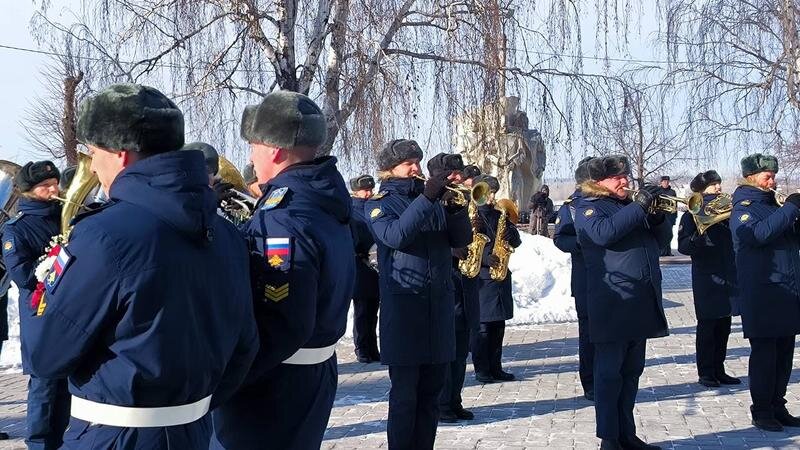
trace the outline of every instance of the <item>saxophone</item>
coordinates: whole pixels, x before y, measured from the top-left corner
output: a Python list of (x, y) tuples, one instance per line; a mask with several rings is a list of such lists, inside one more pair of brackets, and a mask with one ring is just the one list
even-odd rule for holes
[(478, 214), (476, 202), (469, 202), (468, 213), (473, 230), (473, 237), (472, 241), (467, 248), (468, 252), (467, 258), (459, 262), (458, 266), (461, 273), (468, 278), (474, 278), (479, 274), (481, 266), (481, 261), (485, 245), (490, 241), (489, 237), (477, 231)]
[(508, 276), (508, 266), (511, 254), (515, 251), (503, 237), (507, 224), (507, 220), (509, 213), (509, 206), (498, 202), (497, 209), (502, 212), (498, 221), (492, 254), (496, 256), (499, 260), (497, 264), (489, 268), (490, 278), (496, 281), (502, 281)]

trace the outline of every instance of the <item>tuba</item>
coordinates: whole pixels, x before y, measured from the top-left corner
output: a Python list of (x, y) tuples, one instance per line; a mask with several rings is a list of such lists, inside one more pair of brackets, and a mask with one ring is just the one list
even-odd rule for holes
[(497, 225), (494, 245), (492, 253), (500, 260), (496, 265), (489, 268), (490, 279), (497, 281), (503, 281), (507, 276), (510, 257), (514, 250), (507, 241), (503, 238), (507, 224), (507, 219), (513, 223), (518, 221), (519, 214), (516, 206), (512, 200), (508, 199), (502, 199), (497, 202), (496, 209), (500, 210), (501, 214)]
[(19, 198), (19, 194), (14, 184), (14, 177), (21, 168), (18, 164), (5, 160), (0, 160), (0, 230), (5, 222), (16, 215), (16, 209)]
[(248, 220), (255, 209), (258, 199), (246, 194), (248, 187), (242, 175), (229, 160), (220, 155), (218, 175), (222, 181), (232, 184), (234, 188), (235, 196), (227, 200), (223, 201), (220, 207), (233, 222), (238, 225)]
[(731, 194), (724, 193), (719, 195), (714, 199), (706, 204), (698, 213), (692, 213), (692, 217), (697, 228), (698, 234), (703, 235), (708, 228), (714, 225), (730, 218), (733, 206)]
[(474, 278), (479, 274), (481, 266), (481, 261), (485, 245), (490, 241), (489, 237), (477, 231), (478, 214), (477, 207), (481, 206), (487, 202), (490, 188), (488, 184), (484, 182), (479, 182), (474, 185), (470, 192), (470, 196), (471, 200), (468, 206), (468, 214), (473, 230), (473, 237), (472, 241), (467, 248), (468, 251), (467, 258), (458, 264), (460, 272), (465, 276), (469, 278)]
[(71, 222), (77, 215), (85, 210), (85, 205), (88, 195), (99, 186), (99, 181), (97, 176), (91, 169), (91, 156), (78, 151), (77, 155), (78, 161), (74, 176), (67, 189), (63, 197), (53, 197), (63, 203), (61, 218), (61, 229), (62, 233), (58, 238), (63, 243), (67, 242), (71, 229)]

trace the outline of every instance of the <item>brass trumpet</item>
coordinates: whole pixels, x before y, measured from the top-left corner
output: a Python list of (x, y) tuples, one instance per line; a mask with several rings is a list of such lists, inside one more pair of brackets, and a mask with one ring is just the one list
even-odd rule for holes
[[(457, 195), (452, 202), (460, 206), (466, 206), (468, 203), (473, 202), (478, 206), (482, 206), (488, 203), (490, 190), (489, 185), (485, 182), (479, 182), (472, 186), (472, 188), (462, 188), (449, 186), (445, 186), (445, 188), (457, 194)], [(427, 182), (427, 177), (420, 175), (414, 175), (413, 177)]]
[[(676, 213), (678, 209), (678, 202), (687, 205), (688, 212), (696, 215), (701, 211), (703, 204), (703, 198), (701, 193), (694, 193), (686, 198), (674, 196), (663, 195), (661, 194), (656, 197), (656, 199), (651, 207), (650, 213), (664, 212), (665, 213)], [(623, 188), (634, 196), (639, 190), (628, 188)]]
[(773, 192), (775, 200), (778, 206), (781, 207), (785, 202), (787, 195), (780, 192), (773, 188), (768, 189)]

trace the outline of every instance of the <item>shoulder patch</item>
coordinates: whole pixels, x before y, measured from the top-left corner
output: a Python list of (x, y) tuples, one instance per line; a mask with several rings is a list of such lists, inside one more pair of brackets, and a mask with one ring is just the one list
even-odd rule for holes
[(739, 218), (740, 222), (743, 223), (749, 220), (750, 216), (749, 214), (745, 213), (746, 214), (742, 214)]
[(744, 200), (740, 202), (740, 205), (745, 206), (745, 207), (748, 206), (752, 203), (751, 200)]
[(569, 197), (565, 200), (564, 200), (563, 204), (565, 205), (571, 203), (574, 199), (571, 197)]
[(265, 257), (270, 267), (276, 269), (286, 272), (288, 272), (291, 267), (292, 245), (292, 239), (288, 237), (284, 238), (267, 238), (265, 248)]
[(585, 217), (589, 217), (593, 215), (594, 214), (594, 210), (590, 208), (590, 209), (585, 210), (583, 214)]
[(55, 258), (49, 271), (44, 279), (44, 285), (48, 292), (53, 292), (60, 280), (72, 261), (73, 257), (64, 246), (60, 246)]
[(268, 198), (264, 202), (263, 206), (260, 208), (263, 210), (269, 210), (274, 208), (278, 206), (284, 198), (288, 191), (288, 187), (281, 187), (271, 192)]
[(16, 222), (25, 215), (25, 213), (21, 211), (17, 213), (17, 215), (5, 222), (5, 225), (10, 225), (15, 223)]
[(373, 208), (370, 212), (370, 218), (372, 219), (376, 219), (382, 216), (383, 214), (382, 210), (379, 208)]
[(13, 251), (15, 247), (14, 242), (14, 238), (10, 237), (3, 242), (3, 253), (9, 253)]
[(381, 191), (371, 197), (370, 200), (378, 200), (382, 198), (389, 193), (386, 191)]

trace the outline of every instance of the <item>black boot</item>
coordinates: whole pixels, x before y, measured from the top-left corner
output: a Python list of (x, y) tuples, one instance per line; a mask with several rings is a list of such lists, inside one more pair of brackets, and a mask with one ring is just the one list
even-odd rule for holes
[(494, 379), (501, 381), (512, 381), (516, 379), (515, 375), (511, 373), (502, 370), (498, 370), (500, 371), (491, 374)]
[(779, 421), (775, 417), (772, 411), (762, 412), (755, 412), (751, 405), (750, 409), (752, 417), (752, 424), (758, 428), (766, 431), (779, 432), (783, 431), (783, 427)]
[(707, 376), (701, 376), (698, 381), (701, 385), (714, 388), (715, 387), (720, 387), (720, 381), (713, 377)]
[(620, 444), (623, 450), (661, 450), (661, 446), (651, 445), (646, 443), (636, 436), (632, 436), (627, 437), (623, 438), (620, 438)]
[(478, 382), (486, 384), (491, 383), (495, 383), (498, 381), (491, 375), (487, 373), (480, 372), (476, 372), (475, 374), (475, 378)]
[(474, 414), (470, 411), (466, 409), (461, 406), (457, 407), (459, 408), (454, 408), (453, 411), (458, 418), (462, 420), (473, 420), (474, 418)]
[(800, 418), (791, 415), (785, 407), (781, 407), (775, 409), (774, 415), (775, 419), (783, 426), (788, 427), (800, 427)]
[(719, 382), (720, 384), (725, 385), (736, 385), (741, 384), (741, 380), (738, 378), (728, 375), (723, 372), (722, 373), (717, 375), (716, 378)]
[(454, 411), (450, 410), (444, 410), (440, 412), (439, 422), (446, 423), (454, 423), (458, 422), (459, 418)]
[(622, 450), (620, 443), (616, 440), (602, 439), (601, 441), (600, 450)]
[(7, 440), (11, 437), (6, 433), (4, 432), (0, 432), (0, 440)]
[(595, 397), (594, 395), (594, 391), (592, 390), (586, 390), (584, 394), (584, 398), (589, 401), (594, 402)]

